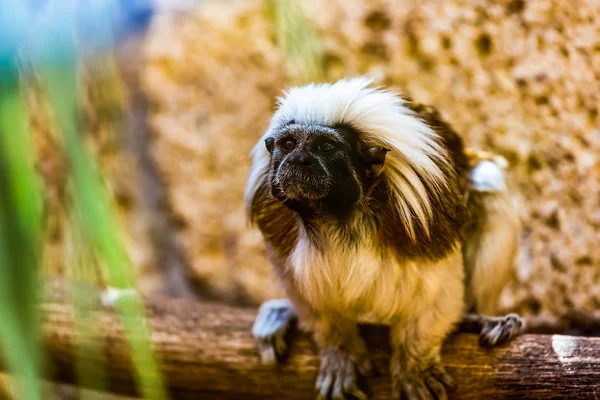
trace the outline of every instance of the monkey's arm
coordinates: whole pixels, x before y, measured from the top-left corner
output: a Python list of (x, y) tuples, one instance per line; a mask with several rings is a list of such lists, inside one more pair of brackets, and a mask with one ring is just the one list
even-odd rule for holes
[(373, 367), (368, 358), (365, 344), (359, 333), (357, 325), (339, 315), (317, 315), (297, 294), (292, 287), (288, 287), (286, 291), (290, 299), (278, 299), (265, 302), (261, 307), (253, 328), (253, 333), (256, 339), (263, 363), (272, 363), (282, 360), (287, 351), (287, 334), (297, 320), (302, 329), (311, 332), (320, 351), (321, 364), (316, 386), (319, 398), (343, 399), (347, 393), (359, 399), (366, 399), (366, 395), (357, 387), (357, 371), (364, 375), (372, 375)]

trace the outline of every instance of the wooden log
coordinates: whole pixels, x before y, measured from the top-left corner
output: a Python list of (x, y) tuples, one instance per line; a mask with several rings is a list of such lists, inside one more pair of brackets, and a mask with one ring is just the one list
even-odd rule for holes
[[(307, 336), (298, 333), (294, 339), (289, 359), (278, 367), (261, 366), (250, 332), (257, 310), (231, 307), (219, 304), (201, 304), (189, 300), (153, 299), (145, 302), (153, 331), (152, 342), (172, 399), (314, 399), (314, 386), (319, 364), (315, 346)], [(600, 338), (555, 335), (526, 335), (499, 349), (487, 350), (478, 346), (476, 334), (460, 334), (451, 337), (444, 348), (443, 360), (449, 372), (457, 381), (457, 388), (449, 397), (455, 399), (538, 399), (561, 398), (594, 399), (600, 397)], [(42, 306), (44, 317), (44, 340), (51, 367), (46, 378), (59, 382), (76, 383), (75, 343), (78, 339), (72, 327), (73, 315), (71, 307), (64, 299), (63, 287), (54, 285), (51, 296)], [(102, 329), (93, 336), (81, 338), (82, 342), (102, 346), (107, 368), (109, 390), (126, 395), (137, 395), (136, 382), (121, 325), (112, 310), (104, 309), (97, 312), (102, 321)], [(381, 375), (367, 381), (372, 399), (391, 399), (391, 389), (387, 370), (390, 352), (385, 328), (368, 326), (364, 331), (375, 364)], [(101, 369), (103, 361), (87, 355), (86, 365)]]

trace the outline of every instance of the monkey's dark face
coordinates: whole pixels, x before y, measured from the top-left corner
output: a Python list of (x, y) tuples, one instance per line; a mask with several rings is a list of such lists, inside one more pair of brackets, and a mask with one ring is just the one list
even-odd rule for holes
[(265, 144), (272, 157), (270, 174), (272, 193), (278, 200), (291, 204), (303, 206), (310, 205), (318, 205), (320, 209), (324, 207), (332, 211), (343, 212), (358, 202), (373, 178), (373, 172), (377, 165), (383, 164), (385, 153), (389, 150), (379, 147), (369, 148), (358, 140), (358, 135), (350, 128), (343, 126), (332, 127), (318, 126), (308, 126), (297, 124), (293, 121), (265, 140)]

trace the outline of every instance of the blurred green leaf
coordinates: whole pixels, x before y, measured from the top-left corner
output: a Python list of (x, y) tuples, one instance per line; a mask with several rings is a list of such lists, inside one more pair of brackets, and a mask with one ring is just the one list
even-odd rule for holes
[(37, 308), (39, 289), (37, 280), (41, 248), (41, 204), (40, 191), (34, 166), (33, 150), (27, 130), (27, 118), (16, 69), (11, 69), (3, 75), (0, 81), (0, 314), (2, 318), (0, 325), (0, 341), (10, 369), (16, 375), (17, 391), (22, 399), (39, 399), (41, 395), (39, 382), (37, 379), (41, 357), (38, 340), (39, 330), (39, 318)]
[[(74, 309), (74, 329), (77, 339), (77, 362), (78, 382), (81, 387), (107, 388), (107, 378), (105, 373), (106, 363), (103, 352), (104, 345), (89, 339), (101, 332), (101, 323), (99, 319), (95, 303), (97, 299), (89, 294), (94, 292), (97, 284), (95, 271), (97, 264), (93, 249), (90, 246), (90, 242), (80, 224), (68, 219), (65, 223), (65, 250), (69, 277), (72, 283), (70, 295), (70, 299)], [(82, 399), (90, 398), (94, 399), (100, 396), (83, 390), (79, 392)], [(99, 369), (97, 365), (91, 366), (85, 361), (89, 359), (102, 360), (103, 364)]]
[[(41, 395), (38, 377), (41, 355), (38, 345), (39, 327), (38, 303), (39, 291), (38, 281), (42, 246), (42, 200), (34, 165), (33, 148), (27, 130), (28, 119), (17, 71), (17, 54), (41, 70), (48, 96), (64, 141), (71, 179), (74, 204), (71, 224), (68, 228), (69, 237), (71, 277), (87, 283), (98, 260), (110, 286), (119, 289), (135, 290), (135, 278), (120, 232), (111, 199), (91, 154), (87, 150), (81, 133), (77, 65), (84, 49), (87, 56), (111, 51), (119, 2), (115, 0), (95, 0), (79, 3), (70, 1), (56, 0), (27, 4), (5, 0), (0, 0), (0, 31), (4, 34), (0, 43), (0, 162), (0, 316), (0, 344), (9, 368), (17, 377), (19, 399), (39, 399)], [(137, 371), (142, 394), (146, 399), (164, 399), (166, 395), (150, 344), (150, 332), (139, 295), (125, 297), (115, 304), (131, 346), (133, 361)], [(85, 292), (74, 289), (72, 293), (76, 316), (76, 330), (84, 336), (99, 325), (90, 314), (91, 300)], [(102, 374), (88, 369), (79, 362), (81, 383), (104, 379)], [(98, 351), (79, 345), (79, 351)]]

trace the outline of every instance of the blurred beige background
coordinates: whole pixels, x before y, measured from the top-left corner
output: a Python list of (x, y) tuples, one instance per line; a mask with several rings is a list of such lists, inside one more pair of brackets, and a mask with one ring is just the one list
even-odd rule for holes
[[(361, 73), (372, 75), (379, 83), (436, 106), (470, 146), (499, 153), (509, 161), (511, 178), (522, 200), (525, 225), (513, 282), (503, 293), (502, 307), (525, 314), (560, 315), (572, 307), (592, 312), (600, 308), (600, 124), (598, 117), (600, 85), (600, 4), (582, 0), (441, 1), (313, 0), (302, 3), (321, 39), (325, 79), (330, 80)], [(140, 286), (147, 294), (159, 293), (221, 300), (237, 304), (254, 305), (280, 294), (266, 261), (260, 233), (247, 227), (242, 200), (251, 149), (267, 125), (277, 97), (292, 80), (263, 0), (210, 1), (163, 6), (145, 36), (127, 45), (114, 69), (121, 71), (122, 79), (91, 73), (85, 96), (88, 103), (85, 126), (118, 204), (128, 248), (140, 279)], [(60, 273), (65, 244), (58, 199), (65, 187), (60, 176), (65, 167), (56, 156), (56, 143), (41, 103), (33, 117), (40, 169), (50, 190), (46, 204), (49, 213), (48, 270)], [(128, 128), (126, 137), (112, 134), (123, 117)], [(30, 101), (39, 101), (33, 87)]]

